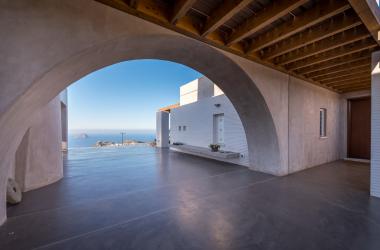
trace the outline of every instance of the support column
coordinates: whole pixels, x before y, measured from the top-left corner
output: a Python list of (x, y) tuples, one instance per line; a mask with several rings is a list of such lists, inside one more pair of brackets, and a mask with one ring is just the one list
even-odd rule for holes
[(68, 122), (67, 115), (68, 117), (67, 109), (67, 105), (61, 102), (61, 120), (62, 138), (62, 149), (63, 151), (67, 151), (68, 147)]
[(59, 97), (61, 105), (61, 118), (62, 138), (62, 149), (63, 151), (67, 151), (68, 147), (68, 113), (67, 106), (68, 108), (68, 103), (67, 88), (60, 93)]
[(371, 185), (370, 190), (371, 196), (380, 197), (380, 64), (380, 51), (372, 53), (371, 92)]
[(169, 113), (165, 111), (158, 111), (156, 114), (156, 146), (158, 147), (165, 148), (169, 147)]
[(57, 96), (49, 103), (35, 114), (31, 125), (25, 134), (16, 152), (15, 159), (15, 166), (14, 177), (20, 185), (23, 192), (42, 187), (57, 181), (63, 177), (63, 167), (61, 147), (62, 136), (61, 135), (61, 116), (60, 118), (61, 104), (59, 99)]

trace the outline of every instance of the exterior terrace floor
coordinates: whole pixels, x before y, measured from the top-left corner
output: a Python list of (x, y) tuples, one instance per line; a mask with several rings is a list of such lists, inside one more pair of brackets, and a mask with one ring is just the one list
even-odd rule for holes
[(191, 249), (365, 249), (380, 249), (380, 199), (369, 197), (369, 164), (339, 161), (327, 164), (284, 177), (277, 177), (252, 171), (238, 166), (174, 152), (147, 147), (121, 149), (87, 149), (71, 151), (65, 158), (65, 176), (61, 181), (46, 187), (25, 193), (22, 204), (8, 207), (8, 220), (0, 229), (0, 249)]

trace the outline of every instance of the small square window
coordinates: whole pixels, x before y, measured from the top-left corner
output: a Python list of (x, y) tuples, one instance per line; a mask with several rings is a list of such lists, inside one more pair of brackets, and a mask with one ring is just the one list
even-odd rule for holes
[(183, 131), (186, 131), (186, 126), (183, 126)]
[(320, 136), (321, 138), (326, 137), (327, 137), (327, 130), (326, 126), (327, 120), (327, 109), (323, 108), (320, 108)]

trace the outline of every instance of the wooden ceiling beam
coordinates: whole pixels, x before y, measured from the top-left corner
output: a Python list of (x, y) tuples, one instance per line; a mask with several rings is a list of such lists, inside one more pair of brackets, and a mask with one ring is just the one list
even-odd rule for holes
[(358, 52), (372, 48), (377, 47), (377, 45), (373, 40), (372, 38), (357, 42), (344, 46), (313, 56), (307, 58), (296, 62), (291, 63), (285, 66), (286, 69), (293, 71), (296, 69), (299, 69), (326, 61), (327, 61), (347, 55), (354, 54), (352, 53)]
[[(349, 66), (355, 62), (369, 60), (371, 52), (376, 50), (380, 47), (375, 47), (359, 51), (353, 50), (347, 51), (348, 54), (340, 54), (338, 58), (325, 58), (320, 62), (304, 67), (298, 68), (293, 71), (288, 70), (286, 67), (282, 67), (274, 64), (269, 61), (265, 61), (258, 57), (258, 53), (247, 54), (243, 47), (243, 42), (235, 43), (230, 46), (226, 46), (224, 36), (219, 32), (212, 32), (205, 36), (201, 36), (203, 24), (197, 19), (185, 14), (175, 24), (171, 23), (171, 19), (173, 12), (173, 8), (166, 2), (151, 0), (139, 0), (137, 5), (127, 0), (95, 0), (109, 6), (150, 22), (205, 43), (209, 45), (266, 66), (287, 74), (333, 91), (333, 88), (306, 77), (310, 74), (320, 74), (329, 69), (339, 70), (336, 68), (344, 65)], [(302, 9), (292, 22), (286, 22), (290, 26), (297, 21), (303, 16), (313, 10), (316, 11), (323, 16), (328, 15), (326, 9), (332, 11), (331, 6), (337, 7), (342, 0), (320, 0), (313, 6), (309, 6), (308, 10)], [(352, 46), (345, 45), (337, 49), (332, 50), (336, 52), (342, 50), (352, 49)], [(284, 42), (290, 42), (293, 40), (285, 40), (281, 39), (281, 43), (276, 44), (275, 48)], [(315, 25), (308, 27), (312, 33), (316, 30)], [(315, 55), (299, 61), (308, 60), (311, 58), (321, 58)], [(344, 14), (352, 12), (354, 18), (357, 14), (349, 10), (345, 10)], [(345, 8), (342, 4), (341, 8), (336, 9), (336, 13), (341, 11)], [(331, 18), (335, 21), (341, 15)], [(350, 24), (358, 26), (357, 21)], [(277, 33), (282, 37), (285, 35), (281, 32)], [(267, 32), (272, 32), (279, 28), (275, 28)], [(322, 56), (331, 55), (324, 52)], [(289, 31), (294, 33), (294, 27)], [(317, 25), (323, 25), (323, 21)], [(356, 84), (354, 81), (348, 83)], [(280, 24), (279, 27), (286, 27)], [(345, 71), (339, 68), (340, 72)], [(334, 15), (330, 11), (329, 15)], [(319, 34), (323, 37), (323, 32)], [(286, 33), (285, 37), (290, 34)], [(318, 15), (316, 15), (319, 23)], [(294, 64), (290, 63), (288, 66)]]
[(174, 6), (172, 13), (172, 15), (170, 21), (171, 24), (175, 24), (178, 20), (179, 19), (185, 16), (188, 11), (189, 11), (196, 1), (197, 0), (176, 0)]
[(338, 78), (338, 77), (355, 75), (359, 73), (370, 73), (370, 65), (368, 64), (369, 65), (365, 65), (358, 67), (350, 68), (346, 68), (346, 70), (345, 71), (337, 72), (330, 74), (322, 76), (315, 77), (311, 77), (312, 80), (318, 81), (334, 79)]
[(337, 92), (341, 94), (346, 94), (348, 93), (357, 91), (370, 90), (371, 88), (369, 85), (368, 87), (364, 87), (353, 89), (345, 90), (341, 91), (335, 90)]
[(347, 85), (335, 86), (334, 89), (351, 89), (359, 87), (363, 87), (364, 86), (369, 87), (371, 85), (370, 82), (360, 82), (355, 84), (349, 85)]
[(349, 85), (343, 86), (338, 86), (332, 89), (339, 91), (337, 92), (348, 92), (362, 90), (369, 89), (371, 88), (371, 84), (367, 82), (362, 82), (364, 83), (360, 83), (353, 85), (347, 86)]
[(326, 62), (318, 63), (318, 64), (295, 70), (296, 75), (297, 74), (304, 75), (323, 70), (327, 70), (330, 68), (348, 64), (351, 63), (361, 60), (365, 59), (369, 60), (371, 55), (370, 53), (371, 49), (367, 51), (363, 51), (349, 55), (334, 59)]
[(330, 86), (328, 85), (339, 82), (350, 81), (354, 81), (358, 79), (366, 79), (370, 77), (371, 75), (369, 71), (368, 70), (361, 73), (353, 74), (355, 75), (350, 75), (342, 76), (331, 79), (321, 80), (317, 82), (320, 82), (322, 84)]
[(341, 88), (346, 87), (353, 87), (357, 85), (370, 84), (370, 80), (368, 79), (363, 79), (365, 80), (360, 80), (347, 82), (343, 82), (332, 85), (328, 85), (332, 88), (336, 88), (341, 87)]
[(356, 91), (365, 90), (369, 90), (371, 89), (371, 85), (367, 83), (362, 83), (364, 84), (361, 84), (353, 86), (346, 86), (338, 88), (333, 88), (333, 91), (335, 91), (339, 93), (346, 93)]
[(348, 85), (350, 84), (354, 84), (358, 82), (370, 81), (370, 77), (366, 76), (355, 77), (357, 78), (351, 79), (346, 79), (338, 81), (326, 82), (319, 82), (323, 85), (325, 85), (331, 87), (338, 86), (346, 84)]
[(345, 71), (349, 69), (353, 69), (359, 67), (365, 67), (363, 66), (370, 67), (371, 61), (371, 60), (369, 56), (362, 59), (356, 61), (345, 63), (341, 65), (335, 66), (325, 69), (312, 72), (304, 75), (305, 77), (314, 79), (316, 77), (333, 75), (334, 74)]
[(301, 14), (297, 16), (290, 22), (286, 22), (277, 26), (277, 27), (265, 33), (252, 41), (248, 50), (247, 53), (251, 54), (276, 43), (312, 26), (347, 10), (351, 7), (345, 0), (322, 0), (316, 7), (306, 11)]
[(335, 86), (334, 89), (336, 88), (339, 89), (347, 89), (359, 87), (364, 86), (371, 86), (371, 83), (368, 81), (364, 81), (362, 82), (358, 82), (354, 84), (349, 85), (345, 85)]
[(239, 12), (250, 3), (253, 1), (251, 0), (228, 0), (230, 1), (225, 1), (212, 12), (208, 20), (207, 20), (201, 33), (201, 36), (205, 36), (212, 32), (221, 26), (229, 20), (235, 15)]
[(266, 60), (270, 60), (276, 57), (318, 41), (355, 27), (362, 24), (361, 20), (355, 15), (352, 10), (348, 10), (348, 11), (334, 18), (327, 20), (322, 23), (317, 27), (312, 27), (293, 36), (272, 46), (264, 51), (260, 59)]
[(348, 0), (350, 4), (367, 28), (371, 34), (374, 40), (380, 45), (379, 35), (380, 27), (380, 9), (375, 0), (363, 1), (365, 0)]
[(239, 25), (236, 29), (230, 36), (227, 40), (227, 45), (229, 46), (233, 43), (239, 42), (241, 40), (251, 35), (267, 26), (278, 19), (284, 16), (293, 10), (299, 7), (307, 2), (309, 0), (281, 0), (277, 1), (274, 1), (268, 6), (262, 10), (257, 14), (246, 20), (243, 24)]
[(126, 2), (130, 7), (135, 8), (137, 7), (138, 1), (139, 0), (124, 0), (124, 2)]
[(342, 86), (333, 88), (332, 87), (333, 91), (342, 92), (349, 92), (363, 90), (370, 90), (371, 88), (371, 84), (369, 83), (361, 83), (363, 84), (359, 84), (350, 86)]
[(287, 64), (304, 59), (305, 58), (325, 52), (354, 42), (370, 37), (370, 35), (367, 30), (364, 26), (360, 26), (360, 27), (349, 30), (328, 38), (319, 41), (310, 45), (276, 58), (273, 62), (277, 65), (283, 65)]

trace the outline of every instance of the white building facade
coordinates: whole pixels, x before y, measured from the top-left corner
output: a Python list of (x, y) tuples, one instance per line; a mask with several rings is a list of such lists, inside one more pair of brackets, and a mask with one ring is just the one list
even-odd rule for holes
[(186, 84), (180, 87), (180, 106), (171, 110), (170, 117), (170, 140), (171, 144), (181, 144), (208, 149), (210, 144), (220, 144), (220, 151), (228, 151), (240, 154), (238, 157), (230, 158), (215, 158), (220, 160), (234, 163), (245, 166), (249, 166), (248, 148), (244, 129), (240, 119), (233, 105), (220, 89), (210, 80), (206, 77), (202, 77)]

